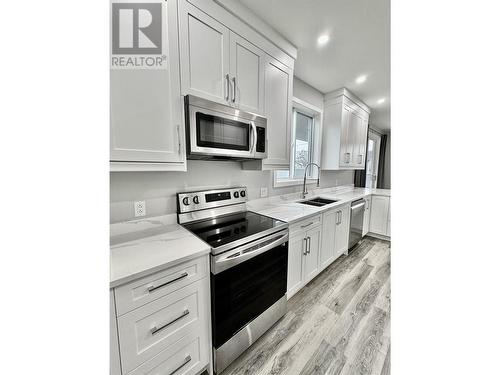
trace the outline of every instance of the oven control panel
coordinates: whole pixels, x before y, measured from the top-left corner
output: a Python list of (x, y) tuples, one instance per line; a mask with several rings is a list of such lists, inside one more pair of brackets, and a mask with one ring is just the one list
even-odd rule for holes
[(213, 208), (226, 206), (240, 203), (244, 203), (248, 200), (246, 187), (236, 187), (234, 188), (218, 189), (216, 190), (202, 191), (183, 193), (177, 193), (177, 199), (178, 213), (184, 213)]

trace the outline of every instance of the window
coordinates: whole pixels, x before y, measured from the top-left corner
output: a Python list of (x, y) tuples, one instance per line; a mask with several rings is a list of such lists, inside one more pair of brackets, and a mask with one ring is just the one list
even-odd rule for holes
[[(321, 110), (302, 101), (294, 98), (292, 133), (292, 142), (290, 162), (290, 168), (287, 170), (279, 170), (274, 173), (274, 187), (296, 185), (302, 183), (305, 169), (308, 163), (314, 162), (319, 164), (320, 154), (321, 114)], [(318, 172), (316, 167), (309, 167), (307, 171), (307, 178), (315, 180), (310, 182), (315, 182)]]

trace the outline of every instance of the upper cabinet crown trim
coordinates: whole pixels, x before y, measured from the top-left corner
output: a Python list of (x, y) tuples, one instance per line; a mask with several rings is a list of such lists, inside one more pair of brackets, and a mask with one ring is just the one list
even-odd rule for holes
[[(293, 69), (298, 49), (282, 37), (278, 38), (276, 31), (270, 32), (271, 27), (261, 20), (243, 5), (233, 4), (224, 0), (180, 0), (190, 3), (234, 32), (247, 40), (280, 62)], [(266, 29), (261, 32), (258, 31), (247, 22), (251, 22), (261, 28)], [(245, 22), (241, 17), (245, 17)]]
[(344, 88), (339, 89), (326, 94), (325, 95), (324, 99), (325, 105), (335, 102), (335, 100), (343, 96), (347, 97), (349, 99), (369, 114), (371, 113), (371, 109), (360, 99), (351, 92), (344, 87)]
[(213, 1), (238, 18), (254, 30), (271, 41), (274, 44), (294, 59), (297, 59), (297, 48), (269, 25), (244, 5), (233, 0), (215, 0)]

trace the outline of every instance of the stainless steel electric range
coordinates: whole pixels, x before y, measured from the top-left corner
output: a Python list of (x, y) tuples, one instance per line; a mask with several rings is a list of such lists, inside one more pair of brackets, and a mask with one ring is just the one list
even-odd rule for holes
[(214, 372), (219, 373), (224, 369), (286, 313), (286, 294), (288, 247), (288, 224), (284, 222), (246, 210), (247, 191), (245, 187), (232, 188), (186, 193), (178, 193), (177, 198), (179, 223), (203, 240), (211, 246), (211, 277), (212, 335), (214, 362)]

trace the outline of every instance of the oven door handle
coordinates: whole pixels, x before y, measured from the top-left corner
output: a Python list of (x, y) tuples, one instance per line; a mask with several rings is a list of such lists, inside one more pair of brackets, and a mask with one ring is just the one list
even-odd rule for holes
[[(225, 270), (233, 267), (243, 262), (263, 253), (288, 241), (288, 231), (283, 232), (278, 232), (278, 235), (272, 235), (259, 241), (246, 244), (212, 258), (212, 273), (217, 274)], [(273, 242), (269, 242), (271, 238)]]

